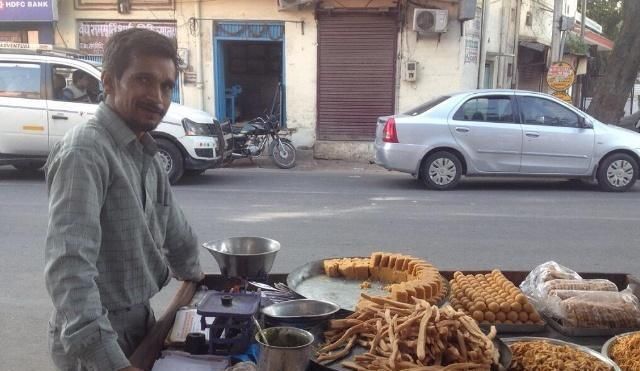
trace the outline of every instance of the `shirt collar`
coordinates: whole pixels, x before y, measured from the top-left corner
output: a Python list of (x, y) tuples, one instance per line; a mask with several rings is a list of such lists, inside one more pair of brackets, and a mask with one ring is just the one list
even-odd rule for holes
[[(105, 128), (114, 139), (119, 146), (124, 147), (137, 140), (137, 138), (135, 134), (126, 124), (109, 106), (103, 102), (99, 104), (95, 114), (97, 121)], [(143, 134), (140, 140), (140, 143), (143, 147), (144, 152), (152, 156), (159, 151), (155, 141), (148, 132)]]

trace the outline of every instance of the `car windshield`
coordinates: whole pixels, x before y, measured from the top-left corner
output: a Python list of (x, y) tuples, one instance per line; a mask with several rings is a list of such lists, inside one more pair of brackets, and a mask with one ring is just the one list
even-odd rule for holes
[(421, 114), (427, 111), (441, 103), (450, 98), (450, 96), (440, 96), (438, 97), (433, 99), (404, 113), (405, 115), (414, 116)]

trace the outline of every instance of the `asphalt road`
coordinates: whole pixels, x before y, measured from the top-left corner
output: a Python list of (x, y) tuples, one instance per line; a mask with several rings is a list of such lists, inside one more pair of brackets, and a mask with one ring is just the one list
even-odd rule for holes
[[(601, 193), (594, 185), (556, 180), (525, 181), (518, 179), (477, 179), (465, 181), (458, 190), (449, 192), (425, 191), (408, 175), (344, 166), (339, 169), (289, 170), (242, 168), (212, 170), (199, 177), (188, 179), (173, 190), (202, 242), (233, 236), (257, 235), (274, 238), (283, 244), (272, 271), (285, 272), (308, 261), (324, 257), (366, 255), (375, 250), (401, 252), (426, 258), (442, 269), (514, 269), (527, 270), (548, 260), (555, 260), (580, 271), (625, 272), (640, 274), (637, 243), (640, 239), (640, 186), (625, 194)], [(43, 283), (43, 247), (47, 222), (47, 197), (42, 174), (24, 175), (8, 167), (0, 167), (0, 332), (0, 370), (52, 370), (47, 353), (46, 327), (51, 305)], [(157, 313), (167, 304), (177, 286), (174, 282), (153, 300)], [(206, 272), (218, 272), (212, 257), (202, 249), (201, 258)]]

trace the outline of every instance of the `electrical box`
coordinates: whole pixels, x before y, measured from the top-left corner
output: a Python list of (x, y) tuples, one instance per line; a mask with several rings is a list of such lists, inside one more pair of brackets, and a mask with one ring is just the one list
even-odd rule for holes
[[(465, 21), (474, 19), (476, 15), (477, 0), (460, 0), (459, 5), (458, 20)], [(484, 0), (487, 1), (489, 0)]]
[(448, 16), (448, 10), (416, 8), (414, 11), (413, 24), (413, 30), (421, 34), (436, 33), (447, 32)]
[(409, 61), (405, 62), (405, 73), (404, 80), (410, 82), (415, 82), (417, 79), (417, 70), (418, 62), (414, 61)]

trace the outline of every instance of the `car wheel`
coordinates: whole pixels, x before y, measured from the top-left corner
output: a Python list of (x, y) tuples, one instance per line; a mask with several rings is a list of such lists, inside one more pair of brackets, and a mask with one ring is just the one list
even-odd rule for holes
[(45, 164), (46, 163), (41, 161), (37, 161), (36, 162), (32, 162), (16, 164), (11, 165), (16, 169), (22, 171), (31, 171), (31, 172), (40, 170)]
[(179, 149), (167, 139), (160, 138), (156, 139), (159, 149), (158, 153), (163, 167), (167, 173), (171, 184), (175, 184), (182, 176), (184, 172), (183, 157)]
[(445, 190), (454, 188), (460, 180), (462, 173), (462, 164), (459, 158), (455, 155), (446, 151), (440, 151), (431, 155), (424, 161), (420, 177), (425, 186), (430, 189), (439, 190)]
[(638, 176), (638, 165), (635, 159), (627, 154), (621, 153), (617, 153), (606, 157), (600, 164), (597, 171), (597, 178), (599, 187), (604, 191), (613, 192), (623, 192), (629, 190), (635, 183)]

